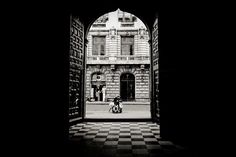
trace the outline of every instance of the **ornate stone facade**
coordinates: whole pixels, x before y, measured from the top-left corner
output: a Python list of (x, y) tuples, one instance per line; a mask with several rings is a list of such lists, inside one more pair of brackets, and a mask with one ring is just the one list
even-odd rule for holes
[(124, 101), (135, 101), (139, 102), (146, 101), (150, 101), (150, 58), (149, 35), (146, 27), (143, 22), (133, 15), (122, 11), (118, 10), (104, 15), (94, 22), (89, 31), (87, 36), (88, 44), (87, 42), (86, 73), (86, 97), (91, 101), (110, 101), (119, 94)]

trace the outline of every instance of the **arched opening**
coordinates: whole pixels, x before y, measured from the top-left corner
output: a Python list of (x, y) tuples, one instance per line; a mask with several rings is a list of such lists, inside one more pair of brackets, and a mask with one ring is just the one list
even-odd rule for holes
[[(150, 71), (151, 78), (149, 83), (151, 87), (150, 96), (153, 101), (152, 100), (153, 107), (151, 110), (153, 111), (158, 109), (158, 105), (157, 107), (158, 101), (158, 91), (159, 93), (158, 84), (159, 79), (158, 64), (158, 45), (158, 31), (157, 24), (155, 21), (155, 25), (154, 23), (153, 28), (149, 35), (152, 37), (150, 42), (151, 50), (149, 51), (152, 51), (150, 57), (154, 57), (150, 59), (152, 60), (151, 61), (150, 68), (152, 68)], [(97, 47), (98, 51), (93, 54), (97, 54), (97, 57), (90, 57), (93, 58), (92, 62), (98, 62), (93, 66), (95, 66), (100, 62), (101, 62), (103, 58), (106, 62), (103, 63), (109, 62), (106, 57), (107, 52), (105, 48), (104, 46), (101, 46), (104, 42), (103, 43), (104, 40), (101, 40), (98, 42), (94, 42), (97, 43), (97, 44), (98, 45), (93, 47)], [(116, 80), (117, 76), (119, 78), (121, 73), (117, 73), (116, 70), (117, 68), (120, 69), (118, 66), (114, 65), (110, 65), (110, 69), (111, 73), (109, 73), (109, 70), (105, 71), (100, 70), (106, 75), (107, 82), (108, 80), (115, 84), (117, 83)], [(111, 29), (111, 35), (112, 39), (116, 39), (116, 37), (117, 29)], [(163, 68), (165, 65), (162, 67), (162, 74), (164, 73), (163, 77), (161, 78), (165, 78), (165, 76), (170, 77), (174, 76), (169, 74), (167, 69), (167, 74), (165, 74), (165, 68)], [(168, 128), (169, 124), (170, 126), (172, 125), (173, 126), (173, 121), (167, 121), (167, 123), (162, 123), (163, 124), (164, 124), (162, 128)], [(136, 79), (137, 76), (138, 77), (142, 77), (141, 75), (139, 76), (136, 75), (140, 74), (145, 74), (145, 72), (138, 72), (134, 73), (134, 71), (130, 70), (132, 71), (127, 70), (130, 72), (134, 74)], [(128, 44), (127, 44), (126, 48), (126, 52), (132, 52), (133, 47)], [(152, 115), (152, 121), (158, 113), (156, 110)], [(167, 106), (168, 109), (168, 101), (166, 105), (165, 102), (165, 101), (163, 101), (163, 95), (162, 96), (162, 101), (163, 103), (164, 102), (164, 106)], [(167, 86), (166, 92), (167, 91), (166, 93), (170, 92), (172, 88), (168, 88)], [(165, 116), (162, 111), (162, 115), (164, 115), (162, 119), (162, 122), (165, 120), (166, 116)], [(173, 131), (168, 129), (167, 134), (172, 132), (173, 134)], [(178, 105), (173, 105), (176, 109), (178, 108)], [(109, 43), (105, 40), (105, 45), (105, 46)], [(141, 15), (143, 13), (142, 10), (139, 10)], [(90, 27), (88, 28), (86, 24), (85, 30), (86, 29), (90, 29)], [(122, 72), (126, 72), (125, 68), (124, 67)], [(150, 28), (152, 28), (152, 24), (149, 23)], [(177, 125), (175, 122), (174, 126), (179, 126), (177, 122)], [(143, 19), (148, 19), (149, 17), (147, 16), (145, 17), (144, 15), (145, 18)], [(137, 98), (137, 94), (135, 92), (135, 98)], [(127, 58), (122, 58), (122, 60), (125, 60)], [(150, 19), (152, 15), (151, 14), (147, 14), (151, 16), (150, 17)], [(86, 33), (85, 38), (87, 38), (87, 34)], [(88, 44), (87, 47), (88, 49), (89, 42), (88, 40)], [(92, 22), (88, 20), (88, 23)], [(101, 31), (101, 34), (105, 32)], [(115, 63), (114, 59), (112, 63)], [(106, 64), (104, 64), (100, 66), (104, 66)], [(172, 84), (168, 85), (170, 86), (174, 85)], [(81, 130), (82, 133), (85, 130)], [(86, 44), (86, 39), (85, 41), (85, 46)], [(100, 43), (100, 46), (99, 48), (99, 43)], [(113, 56), (114, 58), (117, 56)], [(113, 4), (112, 4), (113, 6), (115, 5)], [(100, 59), (99, 60), (99, 61), (96, 60)], [(181, 119), (179, 118), (178, 118), (176, 119)], [(109, 30), (108, 33), (109, 35)], [(137, 82), (136, 80), (134, 81)]]
[(125, 101), (134, 101), (135, 99), (135, 76), (133, 74), (129, 73), (123, 73), (120, 78), (120, 95), (122, 100)]
[[(151, 118), (151, 106), (150, 108), (152, 94), (151, 77), (151, 51), (150, 40), (151, 36), (150, 31), (142, 21), (133, 14), (118, 9), (115, 11), (107, 13), (101, 16), (90, 24), (85, 36), (86, 40), (85, 51), (85, 86), (84, 91), (86, 99), (84, 104), (86, 109), (86, 118), (88, 118), (93, 114), (92, 118), (103, 118), (98, 116), (93, 116), (97, 113), (91, 111), (94, 110), (104, 112), (103, 117), (107, 112), (109, 103), (113, 101), (116, 96), (121, 96), (122, 101), (127, 102), (133, 102), (129, 107), (137, 105), (135, 109), (146, 112), (141, 116), (138, 113), (131, 118)], [(96, 81), (98, 74), (102, 74), (104, 81)], [(109, 115), (108, 118), (116, 118), (112, 115)], [(124, 119), (129, 117), (123, 116)], [(94, 108), (90, 106), (94, 104)], [(101, 104), (101, 108), (97, 106)]]

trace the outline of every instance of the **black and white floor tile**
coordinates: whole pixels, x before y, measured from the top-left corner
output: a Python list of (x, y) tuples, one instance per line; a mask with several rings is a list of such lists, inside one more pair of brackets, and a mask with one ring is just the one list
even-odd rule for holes
[(78, 152), (83, 154), (83, 156), (103, 157), (107, 156), (118, 157), (137, 157), (168, 156), (189, 156), (183, 153), (185, 148), (174, 144), (170, 141), (164, 141), (160, 139), (160, 130), (159, 125), (151, 122), (89, 122), (83, 122), (70, 127), (69, 131), (70, 141), (77, 144), (78, 148)]

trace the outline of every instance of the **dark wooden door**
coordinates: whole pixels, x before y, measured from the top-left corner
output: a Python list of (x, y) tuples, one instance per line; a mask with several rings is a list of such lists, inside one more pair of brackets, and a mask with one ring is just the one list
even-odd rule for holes
[(84, 70), (83, 72), (84, 66), (84, 28), (83, 24), (79, 21), (78, 17), (71, 16), (70, 19), (70, 36), (69, 67), (69, 121), (70, 123), (74, 122), (83, 118), (84, 114), (83, 104), (84, 102), (83, 95)]
[(122, 74), (120, 80), (120, 89), (121, 99), (124, 101), (131, 101), (135, 100), (135, 78), (133, 74), (125, 73), (126, 74)]

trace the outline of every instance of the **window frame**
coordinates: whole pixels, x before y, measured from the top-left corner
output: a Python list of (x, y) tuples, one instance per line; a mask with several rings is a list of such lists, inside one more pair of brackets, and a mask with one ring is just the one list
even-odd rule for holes
[[(92, 54), (90, 55), (95, 56), (105, 56), (106, 54), (106, 36), (104, 35), (93, 35), (92, 38)], [(100, 42), (97, 42), (95, 45), (95, 38), (104, 38), (104, 43)], [(95, 49), (94, 48), (95, 46), (99, 46), (99, 49), (97, 50), (97, 54), (94, 54), (95, 50), (94, 52)], [(103, 53), (101, 53), (102, 48), (101, 48), (103, 45)]]
[[(126, 55), (131, 56), (135, 55), (134, 52), (134, 35), (127, 36), (123, 35), (121, 37), (121, 50), (120, 54), (123, 56), (128, 56)], [(123, 45), (129, 45), (129, 50), (131, 47), (130, 46), (132, 45), (132, 50), (131, 52), (130, 50), (128, 55), (126, 51), (124, 55), (123, 51), (124, 53), (123, 49)], [(132, 38), (132, 43), (130, 42), (126, 42), (126, 44), (123, 43), (123, 39), (125, 38)]]

